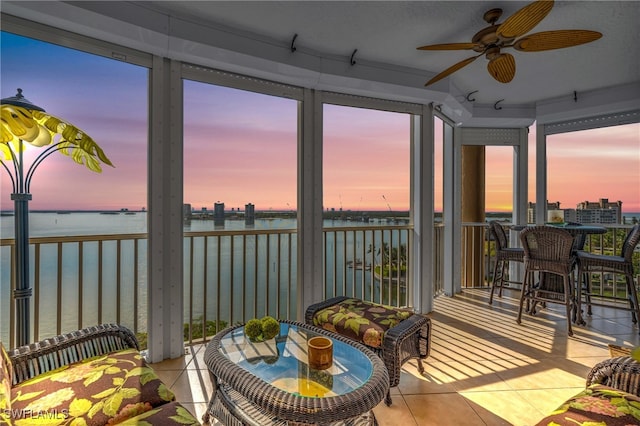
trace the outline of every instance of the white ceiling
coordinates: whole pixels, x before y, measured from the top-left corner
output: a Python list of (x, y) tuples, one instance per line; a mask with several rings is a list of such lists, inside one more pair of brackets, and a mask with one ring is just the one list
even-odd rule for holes
[[(531, 2), (511, 1), (228, 1), (20, 1), (2, 0), (2, 12), (165, 57), (301, 86), (420, 103), (437, 102), (450, 117), (467, 125), (498, 125), (519, 127), (535, 120), (546, 122), (585, 117), (640, 108), (640, 1), (557, 1), (551, 11), (529, 34), (548, 30), (581, 29), (600, 31), (604, 37), (591, 43), (564, 49), (527, 53), (509, 49), (516, 59), (516, 77), (508, 84), (498, 83), (486, 71), (487, 60), (483, 57), (426, 89), (423, 85), (436, 74), (475, 53), (468, 51), (418, 51), (417, 46), (443, 43), (470, 42), (474, 34), (489, 25), (483, 20), (484, 13), (491, 8), (502, 8), (504, 12), (500, 22)], [(295, 53), (290, 48), (295, 34)], [(349, 64), (352, 54), (356, 65)]]
[[(363, 60), (412, 68), (424, 71), (424, 81), (457, 62), (475, 55), (469, 51), (417, 51), (416, 47), (428, 44), (456, 42), (469, 42), (475, 33), (488, 25), (482, 18), (487, 9), (503, 8), (503, 20), (531, 2), (509, 1), (256, 1), (151, 1), (137, 3), (174, 16), (225, 27), (231, 31), (253, 33), (257, 38), (270, 39), (275, 43), (290, 44), (296, 33), (295, 47), (307, 48), (325, 55), (349, 58), (356, 48), (355, 61)], [(491, 104), (504, 98), (504, 104), (529, 104), (567, 94), (579, 93), (604, 87), (637, 82), (640, 78), (640, 1), (558, 1), (545, 19), (529, 33), (562, 29), (587, 29), (601, 32), (604, 37), (592, 43), (553, 51), (527, 53), (508, 49), (515, 56), (517, 69), (515, 79), (507, 84), (496, 82), (486, 71), (487, 61), (483, 56), (450, 77), (455, 85), (464, 93), (476, 91), (471, 97), (482, 103)]]

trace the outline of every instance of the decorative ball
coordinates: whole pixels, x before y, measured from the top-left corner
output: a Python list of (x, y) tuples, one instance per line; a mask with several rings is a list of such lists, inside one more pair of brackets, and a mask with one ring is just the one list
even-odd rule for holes
[(251, 319), (244, 325), (245, 334), (250, 340), (255, 341), (259, 341), (263, 339), (262, 322), (257, 319)]
[(276, 337), (280, 331), (280, 325), (278, 321), (274, 318), (270, 316), (266, 316), (261, 319), (262, 331), (263, 338), (266, 340)]

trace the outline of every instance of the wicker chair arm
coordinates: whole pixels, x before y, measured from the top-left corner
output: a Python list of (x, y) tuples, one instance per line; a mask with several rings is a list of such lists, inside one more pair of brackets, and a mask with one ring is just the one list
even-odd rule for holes
[(102, 324), (46, 339), (8, 351), (13, 367), (13, 385), (15, 385), (49, 371), (89, 358), (106, 354), (117, 351), (131, 348), (140, 350), (135, 334), (125, 327), (115, 324)]
[(591, 370), (587, 378), (587, 386), (594, 384), (600, 384), (621, 390), (635, 395), (640, 396), (640, 364), (629, 356), (622, 356), (608, 359), (596, 364)]

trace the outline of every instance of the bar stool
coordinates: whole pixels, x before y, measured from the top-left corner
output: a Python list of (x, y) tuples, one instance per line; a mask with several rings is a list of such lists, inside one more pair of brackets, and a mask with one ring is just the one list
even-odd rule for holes
[[(638, 301), (637, 292), (633, 277), (633, 266), (632, 259), (635, 248), (640, 241), (640, 224), (636, 224), (628, 233), (622, 245), (620, 256), (595, 254), (582, 251), (577, 252), (578, 272), (578, 280), (584, 277), (584, 285), (580, 287), (580, 293), (577, 298), (577, 310), (579, 317), (579, 323), (584, 324), (581, 313), (581, 300), (583, 295), (588, 308), (588, 315), (591, 315), (591, 306), (603, 306), (614, 308), (627, 310), (631, 312), (633, 324), (636, 324), (640, 315), (640, 309), (638, 305)], [(592, 291), (592, 272), (609, 273), (624, 275), (627, 289), (627, 296), (629, 303), (629, 307), (616, 306), (611, 303), (594, 303), (592, 297), (605, 299), (610, 296), (604, 296), (600, 294), (594, 294)]]
[(495, 239), (496, 257), (494, 267), (494, 277), (490, 295), (489, 304), (492, 304), (495, 288), (499, 288), (498, 296), (502, 298), (502, 290), (505, 284), (513, 283), (522, 284), (518, 281), (508, 280), (505, 278), (506, 272), (509, 262), (515, 262), (524, 263), (524, 249), (516, 247), (508, 247), (508, 242), (506, 232), (502, 225), (496, 221), (490, 221), (489, 228)]
[[(573, 289), (574, 288), (572, 270), (574, 262), (572, 251), (574, 240), (573, 236), (565, 230), (548, 226), (534, 226), (521, 232), (520, 237), (524, 251), (525, 274), (520, 301), (517, 321), (520, 325), (524, 301), (532, 301), (530, 313), (535, 314), (536, 302), (564, 304), (566, 309), (568, 335), (573, 336), (571, 310), (574, 306)], [(534, 272), (539, 272), (539, 283), (534, 283)]]

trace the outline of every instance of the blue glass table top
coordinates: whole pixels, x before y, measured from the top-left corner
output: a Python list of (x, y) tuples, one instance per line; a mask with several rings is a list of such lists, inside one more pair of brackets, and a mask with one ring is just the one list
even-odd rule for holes
[(373, 370), (371, 359), (364, 353), (352, 345), (333, 338), (333, 365), (325, 370), (314, 370), (309, 367), (307, 355), (307, 340), (319, 334), (309, 328), (281, 322), (279, 335), (264, 342), (252, 342), (245, 336), (243, 327), (234, 328), (220, 339), (219, 351), (237, 366), (251, 373), (265, 382), (283, 391), (304, 397), (326, 397), (347, 394), (364, 385), (371, 377)]

